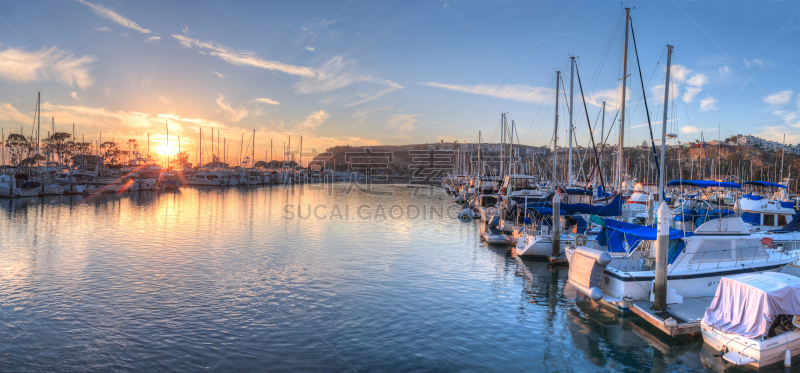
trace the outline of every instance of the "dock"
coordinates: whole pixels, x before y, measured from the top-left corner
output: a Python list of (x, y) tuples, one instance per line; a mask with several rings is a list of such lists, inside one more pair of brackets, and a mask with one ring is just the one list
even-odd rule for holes
[[(696, 337), (700, 332), (700, 323), (706, 311), (714, 297), (712, 296), (684, 298), (682, 304), (669, 304), (666, 311), (656, 311), (652, 310), (653, 302), (647, 301), (636, 301), (631, 304), (630, 310), (663, 332), (673, 337), (682, 336), (687, 336)], [(671, 317), (678, 323), (675, 327), (669, 328), (665, 325), (665, 320)]]

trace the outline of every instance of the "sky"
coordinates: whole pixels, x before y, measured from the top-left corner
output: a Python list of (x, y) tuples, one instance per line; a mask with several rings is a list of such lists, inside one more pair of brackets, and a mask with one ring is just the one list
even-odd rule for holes
[[(34, 2), (0, 1), (0, 125), (4, 133), (31, 133), (38, 91), (42, 98), (42, 131), (74, 132), (79, 139), (124, 142), (132, 138), (145, 145), (149, 134), (151, 151), (172, 152), (164, 147), (167, 139), (195, 158), (202, 128), (205, 155), (210, 152), (211, 132), (224, 140), (230, 156), (252, 151), (251, 139), (255, 130), (255, 160), (268, 159), (271, 140), (276, 158), (290, 138), (293, 149), (303, 137), (304, 150), (336, 146), (478, 141), (499, 142), (501, 112), (515, 123), (517, 143), (552, 147), (555, 116), (556, 70), (562, 73), (560, 92), (558, 145), (567, 146), (571, 81), (574, 85), (573, 122), (576, 145), (590, 145), (588, 119), (599, 143), (601, 125), (610, 144), (617, 144), (623, 73), (624, 7), (629, 7), (637, 49), (629, 38), (625, 145), (638, 145), (649, 137), (645, 97), (655, 135), (659, 136), (663, 121), (667, 44), (674, 45), (666, 131), (677, 134), (679, 142), (723, 138), (738, 134), (753, 134), (773, 141), (800, 142), (800, 1), (661, 1), (428, 1), (368, 2), (355, 0), (307, 2), (248, 1), (192, 1), (46, 0)], [(570, 79), (570, 57), (574, 55), (585, 98), (585, 112), (577, 77)], [(604, 125), (601, 116), (601, 101), (607, 101)]]

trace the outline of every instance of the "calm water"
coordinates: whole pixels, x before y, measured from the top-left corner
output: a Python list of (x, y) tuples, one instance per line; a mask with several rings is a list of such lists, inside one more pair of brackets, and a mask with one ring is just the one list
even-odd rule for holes
[(566, 284), (566, 271), (551, 271), (543, 263), (518, 260), (505, 248), (487, 246), (478, 240), (479, 224), (453, 219), (450, 198), (442, 193), (414, 195), (405, 185), (377, 187), (393, 195), (368, 195), (341, 183), (327, 189), (293, 193), (283, 188), (182, 189), (180, 193), (137, 193), (90, 198), (64, 196), (0, 201), (0, 322), (0, 371), (408, 371), (412, 372), (499, 371), (678, 371), (706, 371), (720, 360), (695, 345), (647, 339), (655, 332), (639, 321), (574, 303), (574, 290)]

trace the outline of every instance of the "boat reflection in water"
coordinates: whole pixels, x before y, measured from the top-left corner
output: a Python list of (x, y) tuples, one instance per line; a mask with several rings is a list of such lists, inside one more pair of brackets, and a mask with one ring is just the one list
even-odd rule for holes
[[(517, 275), (523, 278), (521, 299), (526, 303), (540, 304), (545, 303), (552, 312), (545, 318), (563, 317), (555, 312), (557, 307), (563, 312), (570, 337), (570, 343), (564, 343), (565, 347), (569, 346), (577, 350), (581, 360), (587, 360), (597, 367), (625, 371), (667, 371), (677, 366), (693, 369), (703, 370), (706, 364), (702, 364), (699, 355), (703, 344), (701, 340), (692, 342), (675, 339), (665, 335), (637, 316), (626, 316), (613, 312), (582, 296), (568, 281), (568, 268), (559, 269), (551, 268), (546, 262), (526, 260), (516, 256), (517, 266)], [(631, 366), (631, 362), (638, 362), (642, 365)], [(520, 307), (520, 313), (524, 313), (526, 309)], [(564, 310), (568, 304), (572, 306)]]

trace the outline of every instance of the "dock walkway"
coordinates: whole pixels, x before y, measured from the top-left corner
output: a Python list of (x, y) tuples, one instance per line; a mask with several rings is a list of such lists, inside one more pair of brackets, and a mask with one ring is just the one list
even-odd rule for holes
[[(660, 312), (652, 310), (653, 302), (647, 301), (639, 301), (633, 302), (630, 308), (633, 312), (647, 321), (651, 324), (670, 336), (676, 336), (700, 333), (700, 323), (706, 310), (709, 306), (714, 297), (713, 296), (684, 298), (682, 304), (669, 304), (666, 311)], [(665, 326), (665, 320), (671, 317), (676, 321), (678, 325), (673, 328), (669, 328)]]

